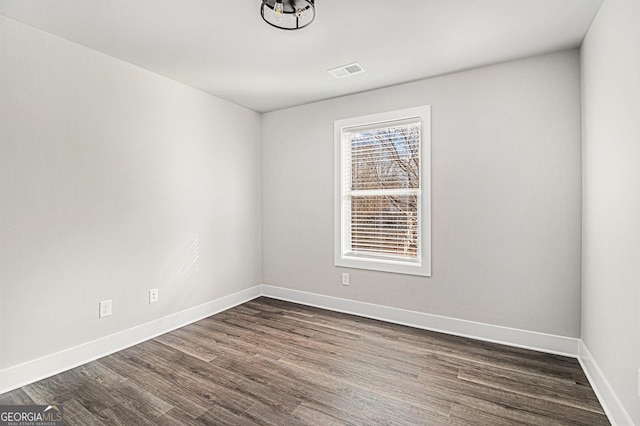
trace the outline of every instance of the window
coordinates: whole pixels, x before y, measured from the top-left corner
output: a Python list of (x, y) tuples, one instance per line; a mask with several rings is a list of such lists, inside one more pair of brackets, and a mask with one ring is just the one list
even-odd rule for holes
[(335, 266), (341, 266), (409, 274), (430, 276), (430, 106), (425, 106), (392, 112), (336, 121), (334, 125), (335, 141)]

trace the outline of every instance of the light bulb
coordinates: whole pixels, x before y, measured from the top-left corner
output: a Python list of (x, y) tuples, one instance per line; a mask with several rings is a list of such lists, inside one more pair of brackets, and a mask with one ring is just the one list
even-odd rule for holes
[(296, 16), (300, 19), (305, 19), (306, 17), (306, 8), (298, 8), (296, 11)]
[(280, 21), (282, 20), (283, 10), (283, 3), (280, 1), (276, 1), (274, 7), (274, 11), (275, 19), (276, 21)]

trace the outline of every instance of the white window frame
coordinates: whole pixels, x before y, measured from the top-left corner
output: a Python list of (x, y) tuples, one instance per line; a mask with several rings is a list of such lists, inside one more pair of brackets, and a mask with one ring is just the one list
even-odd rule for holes
[[(431, 276), (431, 162), (430, 155), (431, 147), (430, 106), (423, 106), (334, 121), (334, 262), (336, 266), (423, 276)], [(420, 157), (420, 185), (419, 202), (420, 254), (417, 260), (401, 259), (392, 259), (388, 257), (366, 256), (346, 252), (348, 235), (350, 228), (350, 217), (346, 217), (344, 203), (352, 201), (343, 192), (344, 163), (343, 158), (346, 140), (343, 136), (348, 129), (356, 127), (374, 125), (409, 119), (419, 118), (421, 124)]]

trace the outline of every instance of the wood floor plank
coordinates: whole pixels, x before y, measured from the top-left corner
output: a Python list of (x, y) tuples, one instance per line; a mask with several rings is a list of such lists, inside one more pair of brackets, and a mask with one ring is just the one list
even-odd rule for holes
[[(304, 327), (308, 327), (316, 333), (313, 338), (314, 345), (321, 345), (329, 351), (338, 349), (342, 355), (351, 359), (362, 358), (363, 353), (368, 356), (363, 361), (369, 364), (373, 363), (380, 367), (387, 368), (398, 374), (406, 374), (416, 376), (420, 371), (421, 365), (414, 353), (405, 352), (397, 344), (387, 345), (382, 345), (379, 339), (371, 339), (361, 333), (356, 333), (352, 331), (339, 331), (338, 329), (315, 324), (307, 320), (303, 321)], [(270, 318), (268, 324), (282, 324), (282, 329), (289, 325), (293, 326), (301, 321), (285, 316), (278, 318)]]
[[(410, 361), (396, 356), (398, 352), (390, 349), (386, 350), (359, 339), (343, 341), (338, 337), (332, 342), (316, 338), (308, 339), (304, 342), (298, 342), (297, 346), (302, 350), (296, 350), (292, 347), (291, 342), (279, 342), (277, 335), (270, 332), (263, 336), (255, 336), (256, 341), (278, 341), (278, 343), (271, 343), (271, 347), (281, 347), (285, 357), (289, 357), (293, 354), (304, 356), (307, 351), (313, 351), (314, 356), (322, 358), (325, 365), (330, 363), (326, 360), (333, 358), (349, 360), (354, 367), (359, 366), (369, 371), (371, 365), (376, 365), (378, 371), (388, 373), (394, 380), (403, 379), (399, 376), (417, 377), (421, 370), (420, 364), (414, 362), (415, 358)], [(239, 321), (235, 324), (245, 324)]]
[(301, 401), (312, 401), (318, 405), (330, 407), (335, 412), (344, 414), (362, 410), (369, 401), (360, 391), (349, 384), (345, 384), (322, 375), (291, 368), (287, 365), (264, 357), (255, 356), (250, 359), (235, 360), (218, 358), (215, 362), (223, 368), (236, 373), (244, 375), (267, 385), (279, 394), (283, 393), (294, 397)]
[(207, 362), (215, 358), (216, 354), (212, 352), (205, 346), (194, 342), (190, 338), (185, 339), (185, 333), (181, 330), (176, 330), (173, 332), (156, 337), (157, 340), (180, 351), (184, 352), (192, 356)]
[(27, 394), (21, 387), (17, 389), (4, 394), (0, 395), (0, 405), (31, 405), (36, 403)]
[(272, 389), (265, 385), (260, 383), (252, 378), (248, 378), (224, 369), (213, 363), (205, 363), (196, 358), (189, 359), (175, 353), (170, 351), (166, 351), (151, 342), (145, 342), (150, 347), (154, 347), (153, 351), (142, 351), (152, 363), (172, 365), (172, 374), (183, 379), (185, 386), (189, 386), (192, 390), (199, 389), (206, 393), (206, 397), (209, 402), (208, 406), (221, 405), (233, 412), (240, 412), (253, 402), (258, 401), (268, 405), (275, 405), (286, 411), (291, 412), (301, 402), (291, 395), (275, 395)]
[(188, 413), (194, 418), (206, 412), (208, 408), (202, 398), (188, 389), (181, 389), (173, 383), (167, 378), (153, 372), (145, 370), (128, 361), (118, 353), (107, 356), (99, 360), (99, 362), (127, 377), (141, 386), (149, 390), (172, 406), (181, 408)]
[[(602, 419), (606, 420), (605, 416), (589, 411), (557, 403), (544, 398), (526, 395), (459, 379), (455, 379), (439, 376), (429, 375), (429, 379), (424, 382), (426, 386), (443, 389), (455, 396), (455, 400), (458, 405), (457, 409), (471, 401), (483, 401), (490, 404), (505, 407), (511, 407), (515, 410), (519, 410), (526, 413), (536, 413), (560, 422), (572, 422), (577, 425), (594, 425), (601, 424)], [(478, 407), (474, 407), (478, 412), (482, 411)]]
[(295, 409), (292, 414), (296, 419), (300, 420), (302, 424), (309, 425), (341, 426), (346, 424), (350, 424), (349, 419), (344, 417), (340, 417), (336, 415), (337, 413), (328, 412), (324, 410), (314, 407), (310, 407), (307, 403), (303, 403)]
[(262, 297), (95, 361), (0, 396), (0, 404), (64, 403), (66, 425), (103, 425), (348, 425), (378, 424), (393, 425), (605, 425), (609, 423), (584, 373), (575, 359), (422, 330)]
[(178, 407), (175, 407), (170, 410), (165, 412), (155, 419), (156, 425), (159, 426), (174, 426), (178, 425), (185, 426), (202, 426), (208, 424), (206, 421), (200, 420), (198, 418), (194, 418)]
[(232, 412), (220, 406), (215, 406), (205, 413), (198, 417), (198, 421), (205, 425), (226, 426), (250, 426), (256, 423), (244, 415), (244, 411), (241, 413)]
[(22, 390), (37, 404), (41, 405), (54, 403), (55, 404), (61, 404), (72, 398), (71, 392), (83, 384), (82, 383), (71, 380), (69, 375), (59, 374), (22, 387)]
[(122, 402), (131, 402), (136, 409), (142, 413), (151, 416), (156, 416), (173, 408), (173, 406), (147, 389), (135, 382), (127, 379), (97, 361), (82, 366), (82, 370), (89, 380), (91, 380), (102, 383), (111, 393), (118, 395), (118, 400)]
[(225, 404), (229, 410), (240, 411), (252, 400), (225, 383), (220, 384), (215, 378), (215, 374), (205, 375), (200, 373), (205, 369), (210, 370), (211, 365), (195, 357), (182, 357), (180, 362), (172, 362), (173, 358), (169, 359), (161, 357), (156, 350), (152, 351), (144, 349), (148, 346), (138, 346), (127, 349), (127, 354), (133, 362), (158, 375), (168, 378), (174, 386), (174, 391), (181, 392), (188, 392), (196, 398), (207, 410), (216, 405)]
[(88, 410), (81, 404), (77, 401), (72, 399), (66, 401), (64, 404), (64, 424), (67, 426), (105, 426), (105, 423), (94, 414)]
[(596, 398), (591, 389), (572, 383), (563, 383), (550, 379), (546, 380), (539, 375), (528, 375), (524, 373), (505, 370), (482, 368), (470, 368), (466, 367), (461, 369), (459, 376), (460, 379), (493, 387), (524, 395), (531, 396), (593, 412), (604, 414), (603, 410), (593, 402)]
[(132, 403), (122, 403), (110, 407), (102, 411), (97, 414), (104, 424), (105, 423), (111, 425), (128, 426), (132, 425), (141, 426), (156, 426), (156, 416), (152, 417), (146, 416), (135, 408)]
[(283, 411), (277, 407), (269, 404), (264, 404), (260, 402), (256, 402), (243, 413), (242, 416), (251, 422), (258, 425), (273, 426), (279, 426), (283, 425), (294, 426), (301, 426), (306, 424), (303, 421), (293, 416), (292, 413)]
[(452, 408), (451, 419), (454, 424), (517, 424), (537, 426), (542, 425), (567, 426), (591, 425), (595, 426), (608, 424), (605, 416), (591, 413), (584, 413), (573, 410), (558, 416), (557, 411), (560, 407), (549, 404), (545, 409), (538, 404), (533, 403), (525, 397), (516, 398), (506, 403), (468, 396), (461, 396)]

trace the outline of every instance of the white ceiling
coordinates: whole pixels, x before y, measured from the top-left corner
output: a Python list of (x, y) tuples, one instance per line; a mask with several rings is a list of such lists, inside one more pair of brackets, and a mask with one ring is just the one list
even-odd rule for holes
[[(314, 101), (368, 90), (503, 61), (579, 46), (603, 0), (316, 0), (317, 18), (309, 27), (298, 31), (283, 31), (271, 27), (261, 20), (258, 0), (0, 0), (0, 14), (131, 63), (259, 112), (271, 111)], [(336, 80), (326, 70), (358, 61), (367, 72)]]

